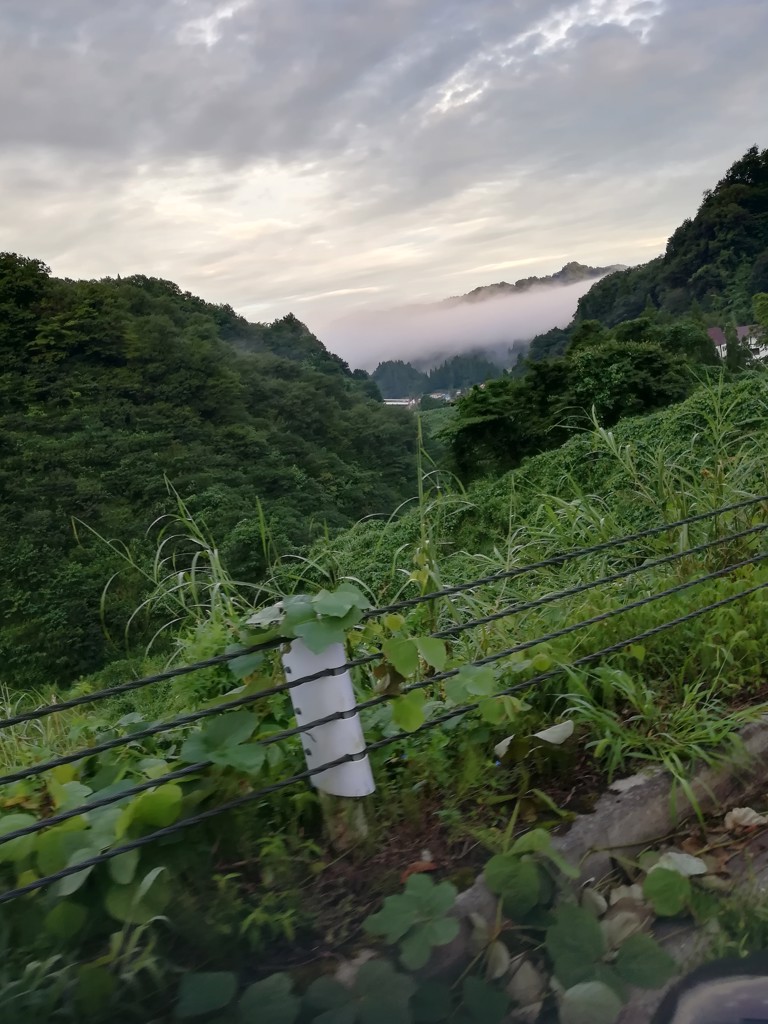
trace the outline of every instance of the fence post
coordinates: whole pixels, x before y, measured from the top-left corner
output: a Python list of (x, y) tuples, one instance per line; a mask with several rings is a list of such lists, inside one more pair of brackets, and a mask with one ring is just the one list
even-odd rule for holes
[[(362, 753), (366, 745), (359, 717), (355, 711), (356, 701), (350, 673), (346, 672), (325, 676), (289, 689), (297, 724), (301, 726), (339, 712), (345, 713), (345, 717), (302, 733), (301, 738), (307, 766), (310, 770), (349, 754)], [(367, 836), (368, 830), (361, 798), (375, 792), (375, 784), (367, 755), (311, 776), (311, 783), (319, 792), (322, 809), (333, 845), (340, 850), (346, 849)], [(344, 664), (346, 657), (343, 643), (332, 644), (320, 654), (313, 653), (300, 639), (295, 639), (281, 657), (287, 681), (324, 670), (334, 669)]]

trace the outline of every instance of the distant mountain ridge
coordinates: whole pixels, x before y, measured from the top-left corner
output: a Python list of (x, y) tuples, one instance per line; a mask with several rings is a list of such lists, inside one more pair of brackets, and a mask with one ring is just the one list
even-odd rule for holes
[(583, 281), (602, 278), (614, 272), (628, 269), (625, 265), (619, 264), (602, 267), (592, 267), (572, 260), (553, 274), (540, 277), (534, 276), (521, 279), (513, 283), (503, 281), (496, 283), (477, 287), (462, 295), (450, 297), (434, 305), (448, 307), (466, 303), (475, 303), (498, 297), (522, 293), (536, 287), (553, 287), (569, 285)]

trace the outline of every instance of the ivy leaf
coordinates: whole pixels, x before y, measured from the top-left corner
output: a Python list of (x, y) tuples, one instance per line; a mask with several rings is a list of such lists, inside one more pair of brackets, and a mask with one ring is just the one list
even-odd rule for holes
[(249, 739), (257, 727), (258, 721), (253, 713), (246, 711), (237, 711), (226, 714), (207, 723), (205, 727), (187, 737), (180, 751), (180, 759), (188, 763), (195, 763), (199, 761), (214, 761), (216, 754), (232, 748)]
[(621, 978), (628, 983), (639, 987), (652, 989), (659, 988), (668, 982), (677, 972), (677, 964), (653, 938), (645, 934), (635, 934), (621, 946), (615, 963), (615, 967)]
[(447, 650), (445, 642), (438, 638), (424, 637), (414, 639), (421, 657), (426, 663), (438, 671), (442, 671), (445, 667), (447, 659)]
[(561, 904), (555, 912), (555, 923), (547, 929), (545, 942), (548, 953), (553, 962), (555, 974), (558, 980), (564, 987), (569, 988), (594, 977), (595, 967), (605, 954), (606, 950), (604, 937), (598, 921), (586, 910), (573, 904)]
[(183, 1020), (204, 1016), (229, 1005), (234, 998), (237, 988), (237, 980), (234, 972), (198, 972), (182, 975), (178, 1000), (175, 1010), (175, 1017)]
[(270, 976), (248, 987), (241, 997), (238, 1004), (238, 1024), (259, 1024), (264, 1021), (270, 1024), (293, 1024), (298, 1016), (302, 1001), (293, 992), (292, 980), (288, 974), (278, 973)]
[(511, 853), (493, 856), (486, 866), (484, 872), (485, 882), (490, 890), (503, 898), (511, 916), (521, 919), (539, 903), (540, 889), (539, 873), (534, 862), (530, 860), (523, 860)]
[(661, 916), (675, 916), (681, 913), (688, 905), (692, 890), (690, 880), (676, 871), (665, 868), (658, 868), (650, 872), (643, 883), (643, 894), (646, 900), (651, 903), (655, 912)]
[(396, 670), (400, 675), (407, 677), (417, 673), (419, 662), (419, 651), (415, 642), (410, 639), (400, 639), (396, 638), (385, 641), (381, 648), (385, 658)]
[(443, 1024), (450, 1019), (453, 1006), (453, 1000), (450, 985), (433, 981), (428, 981), (419, 987), (411, 1001), (411, 1009), (414, 1020), (420, 1024)]
[[(80, 871), (64, 877), (55, 884), (54, 891), (58, 897), (65, 897), (73, 894), (83, 885), (93, 870), (93, 865)], [(68, 858), (66, 867), (73, 867), (87, 860), (99, 852), (92, 847), (81, 847)], [(81, 836), (81, 843), (85, 840)]]
[(591, 981), (574, 985), (566, 991), (560, 1005), (559, 1016), (560, 1024), (613, 1024), (619, 1015), (623, 1004), (618, 995), (605, 983), (597, 981)]
[(393, 945), (413, 930), (417, 937), (406, 946), (405, 956), (411, 963), (414, 959), (426, 964), (431, 946), (444, 944), (451, 941), (458, 931), (458, 921), (454, 918), (447, 919), (446, 915), (453, 905), (458, 890), (448, 881), (437, 884), (424, 874), (416, 874), (408, 879), (403, 893), (386, 898), (380, 911), (368, 917), (364, 922), (364, 928), (372, 934), (383, 936), (386, 942)]
[(427, 964), (433, 948), (448, 944), (458, 935), (460, 928), (458, 918), (446, 916), (432, 920), (418, 926), (409, 933), (400, 946), (400, 959), (403, 965), (410, 970), (418, 970)]
[(396, 699), (392, 704), (392, 711), (393, 721), (406, 732), (414, 732), (425, 722), (424, 708), (426, 696), (423, 690), (414, 690), (409, 693)]
[(354, 987), (354, 993), (358, 1003), (358, 1018), (361, 1024), (391, 1024), (395, 1021), (406, 1022), (409, 1018), (409, 1003), (416, 987), (412, 979), (396, 971), (388, 962), (381, 960), (373, 960), (363, 965), (358, 972)]
[(320, 654), (332, 645), (344, 642), (346, 630), (342, 624), (343, 620), (339, 619), (319, 619), (315, 618), (304, 621), (296, 625), (294, 629), (295, 635), (300, 638), (313, 653)]
[(462, 1006), (468, 1011), (472, 1024), (500, 1024), (506, 1014), (509, 1007), (510, 1001), (506, 994), (480, 978), (470, 976), (465, 981), (462, 988)]
[(411, 979), (397, 972), (387, 961), (373, 960), (363, 965), (358, 971), (352, 990), (347, 989), (331, 978), (320, 978), (311, 985), (307, 992), (307, 1001), (311, 1006), (326, 1011), (313, 1018), (313, 1024), (380, 1024), (390, 1024), (394, 1021), (406, 1021), (410, 1020), (408, 1006), (416, 986)]
[(334, 591), (322, 590), (310, 600), (317, 614), (337, 618), (344, 618), (353, 608), (363, 612), (372, 606), (369, 601), (360, 590), (351, 583), (344, 582)]

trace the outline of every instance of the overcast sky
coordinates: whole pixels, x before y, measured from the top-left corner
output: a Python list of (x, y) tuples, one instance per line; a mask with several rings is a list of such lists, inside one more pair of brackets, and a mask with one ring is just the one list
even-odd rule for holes
[(253, 319), (271, 319), (292, 310), (321, 335), (329, 323), (361, 306), (383, 307), (442, 298), (484, 283), (550, 272), (571, 258), (595, 264), (644, 262), (662, 250), (666, 237), (737, 157), (752, 143), (768, 145), (766, 117), (768, 9), (764, 0), (313, 0), (0, 0), (0, 191), (3, 201), (0, 247), (44, 259), (58, 275), (92, 277), (139, 272), (166, 277), (212, 301), (228, 302)]

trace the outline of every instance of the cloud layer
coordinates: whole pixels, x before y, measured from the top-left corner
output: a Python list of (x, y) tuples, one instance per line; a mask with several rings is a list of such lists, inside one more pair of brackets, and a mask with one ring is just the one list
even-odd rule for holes
[(212, 300), (229, 302), (252, 317), (271, 318), (292, 310), (319, 332), (353, 309), (436, 299), (506, 276), (504, 266), (532, 264), (531, 273), (549, 273), (570, 258), (594, 265), (637, 262), (655, 255), (681, 218), (694, 212), (702, 192), (754, 141), (766, 145), (763, 96), (768, 93), (764, 43), (768, 35), (768, 3), (757, 0), (343, 0), (2, 0), (0, 15), (0, 186), (5, 202), (2, 247), (43, 258), (61, 275), (84, 276), (140, 272), (168, 277)]
[(357, 313), (330, 324), (324, 333), (326, 344), (354, 365), (372, 371), (381, 360), (399, 359), (430, 366), (448, 356), (469, 350), (490, 351), (507, 366), (514, 361), (508, 351), (513, 348), (521, 351), (532, 337), (555, 326), (566, 327), (574, 314), (579, 297), (589, 290), (594, 280), (565, 286), (533, 288), (518, 295), (499, 296), (479, 302), (441, 308), (429, 307)]

